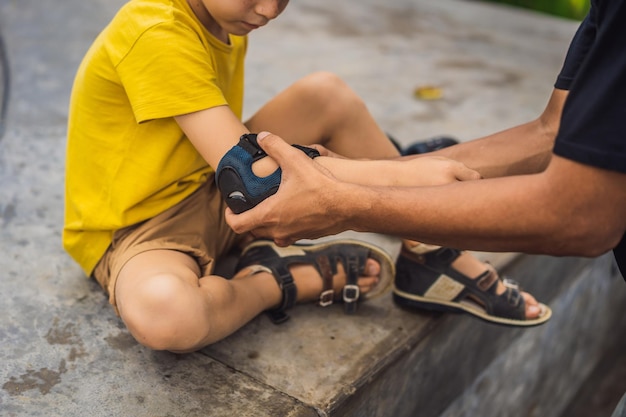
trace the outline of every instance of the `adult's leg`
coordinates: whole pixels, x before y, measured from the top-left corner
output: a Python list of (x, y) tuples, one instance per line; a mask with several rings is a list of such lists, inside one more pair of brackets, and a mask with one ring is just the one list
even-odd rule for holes
[[(232, 333), (263, 311), (278, 306), (281, 301), (282, 294), (273, 276), (266, 272), (251, 274), (246, 270), (240, 271), (231, 281), (215, 275), (200, 277), (200, 269), (193, 258), (181, 252), (169, 250), (151, 250), (139, 254), (130, 259), (120, 271), (115, 290), (118, 310), (122, 319), (133, 336), (142, 344), (156, 350), (167, 350), (175, 352), (186, 352), (193, 351), (220, 340)], [(290, 268), (298, 289), (298, 302), (314, 300), (322, 290), (322, 279), (314, 268), (308, 265), (299, 265)], [(374, 261), (369, 259), (365, 277), (360, 277), (358, 285), (365, 294), (375, 285), (381, 267)], [(340, 264), (334, 280), (337, 290), (345, 281), (345, 275)]]

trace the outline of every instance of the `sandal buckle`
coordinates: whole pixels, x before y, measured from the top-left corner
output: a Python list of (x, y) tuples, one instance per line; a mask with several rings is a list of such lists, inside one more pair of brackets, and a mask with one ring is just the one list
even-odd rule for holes
[(334, 297), (334, 293), (333, 289), (329, 289), (324, 291), (320, 294), (319, 300), (319, 304), (321, 307), (325, 307), (330, 305), (333, 304)]
[(358, 286), (359, 285), (352, 284), (348, 284), (344, 286), (343, 291), (343, 299), (344, 303), (352, 303), (356, 302), (359, 298), (360, 294), (360, 290)]
[(502, 279), (502, 282), (505, 287), (517, 290), (519, 290), (519, 285), (516, 281), (505, 277), (505, 278)]

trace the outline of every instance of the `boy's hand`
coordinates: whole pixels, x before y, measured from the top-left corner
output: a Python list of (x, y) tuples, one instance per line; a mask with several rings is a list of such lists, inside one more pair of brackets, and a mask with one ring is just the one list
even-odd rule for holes
[(417, 187), (443, 185), (459, 181), (468, 181), (481, 179), (481, 175), (476, 171), (467, 167), (462, 163), (445, 157), (425, 154), (426, 155), (411, 159), (402, 159), (394, 161), (395, 164), (405, 164), (408, 166), (403, 170), (411, 174), (404, 175), (399, 178), (402, 182), (394, 185), (400, 186)]

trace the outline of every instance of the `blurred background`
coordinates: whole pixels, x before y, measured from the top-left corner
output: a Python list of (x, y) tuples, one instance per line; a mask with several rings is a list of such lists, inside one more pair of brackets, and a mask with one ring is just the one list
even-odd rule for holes
[(485, 1), (496, 3), (503, 3), (543, 12), (554, 15), (576, 20), (582, 20), (588, 11), (590, 6), (590, 0), (487, 0)]

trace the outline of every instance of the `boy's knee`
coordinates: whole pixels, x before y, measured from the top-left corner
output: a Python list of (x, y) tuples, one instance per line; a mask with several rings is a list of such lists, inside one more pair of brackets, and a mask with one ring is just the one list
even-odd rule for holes
[(334, 73), (324, 71), (320, 71), (312, 74), (301, 80), (302, 84), (303, 94), (312, 100), (320, 103), (322, 108), (333, 114), (344, 112), (351, 112), (366, 106), (364, 102), (346, 82)]
[(344, 80), (337, 75), (331, 72), (327, 71), (319, 71), (311, 74), (303, 78), (303, 81), (309, 85), (316, 90), (321, 88), (326, 89), (336, 89), (347, 88), (347, 85)]
[(313, 95), (331, 100), (333, 101), (341, 97), (358, 99), (358, 97), (354, 91), (349, 87), (347, 83), (334, 73), (324, 71), (320, 71), (309, 75), (301, 80), (301, 88), (305, 89), (307, 95)]
[(159, 275), (148, 278), (136, 287), (131, 295), (126, 295), (124, 306), (120, 311), (123, 320), (131, 333), (140, 344), (155, 350), (162, 350), (183, 351), (191, 349), (199, 337), (194, 337), (198, 334), (193, 318), (197, 312), (193, 311), (194, 304), (189, 302), (185, 296), (188, 292), (183, 281), (174, 276), (166, 275)]

